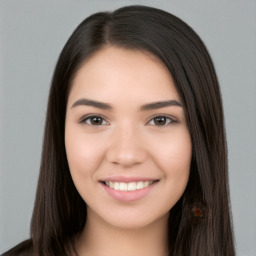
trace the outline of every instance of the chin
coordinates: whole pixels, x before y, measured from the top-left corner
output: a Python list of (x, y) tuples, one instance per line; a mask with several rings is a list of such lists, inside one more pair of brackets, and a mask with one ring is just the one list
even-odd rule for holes
[(158, 224), (163, 223), (165, 225), (167, 225), (169, 214), (169, 210), (168, 212), (158, 213), (154, 212), (154, 208), (150, 211), (139, 211), (134, 209), (130, 210), (126, 209), (123, 211), (118, 211), (120, 212), (115, 211), (109, 212), (105, 212), (100, 216), (98, 216), (107, 226), (119, 229), (123, 229), (136, 230), (151, 227), (149, 226), (154, 226), (155, 224), (160, 225)]

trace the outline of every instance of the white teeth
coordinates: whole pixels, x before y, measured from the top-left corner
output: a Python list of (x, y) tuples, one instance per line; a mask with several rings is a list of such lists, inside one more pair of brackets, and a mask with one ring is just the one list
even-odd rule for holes
[(119, 190), (119, 183), (118, 182), (114, 182), (114, 187), (112, 187), (116, 190)]
[(123, 191), (127, 191), (127, 183), (125, 183), (121, 182), (120, 184), (119, 182), (119, 190)]
[(147, 182), (144, 182), (144, 187), (148, 187), (149, 185), (149, 181), (145, 181)]
[(144, 188), (144, 183), (142, 181), (137, 183), (137, 187), (135, 188), (140, 189)]
[(133, 191), (143, 189), (154, 183), (154, 181), (147, 181), (131, 182), (127, 183), (123, 182), (118, 182), (106, 181), (105, 184), (106, 185), (115, 190), (126, 191)]
[(128, 184), (127, 189), (128, 191), (132, 191), (136, 190), (136, 182), (131, 182), (129, 183)]
[[(113, 188), (114, 188), (114, 183), (110, 181), (109, 184), (110, 187)], [(107, 183), (106, 181), (106, 185), (109, 185)]]

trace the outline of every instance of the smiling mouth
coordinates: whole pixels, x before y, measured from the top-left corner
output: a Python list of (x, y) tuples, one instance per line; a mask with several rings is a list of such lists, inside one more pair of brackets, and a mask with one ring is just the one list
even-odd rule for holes
[(121, 191), (134, 191), (141, 190), (150, 186), (155, 183), (159, 181), (160, 180), (153, 180), (155, 181), (150, 180), (152, 181), (147, 181), (129, 182), (128, 183), (122, 182), (108, 181), (104, 181), (103, 184), (110, 188), (114, 190)]

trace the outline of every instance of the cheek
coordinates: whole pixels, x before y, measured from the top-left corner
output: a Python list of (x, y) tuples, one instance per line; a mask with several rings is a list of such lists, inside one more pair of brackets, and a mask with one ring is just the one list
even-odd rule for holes
[(192, 154), (192, 146), (190, 137), (189, 132), (185, 129), (181, 129), (171, 133), (161, 140), (158, 140), (154, 148), (156, 150), (151, 154), (154, 154), (157, 162), (163, 168), (160, 168), (168, 172), (179, 172), (176, 174), (182, 173), (182, 172), (190, 169), (191, 158)]
[(67, 127), (65, 134), (65, 143), (68, 162), (71, 174), (74, 180), (78, 180), (81, 178), (91, 176), (97, 168), (104, 156), (104, 150), (102, 140), (100, 143), (100, 138), (96, 136), (89, 136), (74, 129)]
[(186, 188), (189, 177), (190, 172), (190, 168), (192, 153), (192, 148), (190, 136), (187, 130), (181, 131), (169, 136), (159, 144), (156, 151), (155, 149), (155, 161), (158, 166), (162, 171), (164, 176), (163, 180), (165, 185), (166, 194), (171, 196), (176, 202), (181, 196)]
[(67, 158), (71, 175), (76, 188), (78, 192), (86, 203), (90, 198), (94, 198), (93, 193), (94, 189), (93, 188), (94, 183), (97, 182), (95, 175), (99, 166), (104, 158), (104, 151), (103, 144), (99, 136), (88, 135), (73, 127), (68, 127), (67, 125), (65, 133), (65, 143)]

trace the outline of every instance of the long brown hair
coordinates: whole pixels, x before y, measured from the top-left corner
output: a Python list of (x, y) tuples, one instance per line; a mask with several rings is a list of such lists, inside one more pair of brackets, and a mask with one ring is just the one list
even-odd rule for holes
[(235, 255), (230, 214), (227, 162), (227, 154), (223, 112), (221, 96), (217, 78), (212, 61), (205, 46), (197, 34), (184, 22), (170, 13), (154, 8), (142, 6), (127, 6), (112, 12), (102, 12), (92, 15), (83, 21), (75, 30), (63, 48), (56, 66), (50, 91), (44, 137), (40, 174), (31, 226), (31, 239), (16, 248), (19, 252), (26, 251), (26, 255), (71, 255), (70, 245), (74, 236), (83, 230), (86, 220), (86, 205), (78, 193), (72, 181), (66, 156), (64, 140), (66, 105), (73, 78), (84, 61), (98, 50), (107, 45), (150, 52), (160, 59), (168, 68), (174, 80), (185, 109), (186, 118), (192, 141), (193, 150), (189, 182), (183, 195), (174, 207), (170, 210), (169, 225), (169, 251), (172, 256), (184, 255), (189, 256), (207, 255), (212, 256), (220, 255), (231, 256)]

